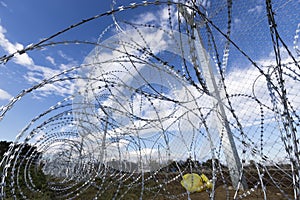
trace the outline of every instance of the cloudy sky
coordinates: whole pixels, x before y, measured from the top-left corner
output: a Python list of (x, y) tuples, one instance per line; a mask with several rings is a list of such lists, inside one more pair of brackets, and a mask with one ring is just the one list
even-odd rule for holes
[[(27, 46), (51, 35), (82, 20), (108, 11), (113, 2), (92, 0), (79, 2), (70, 0), (62, 1), (57, 0), (43, 2), (34, 0), (30, 0), (20, 4), (18, 0), (0, 0), (0, 56), (8, 55)], [(0, 67), (0, 105), (6, 105), (10, 99), (22, 91), (39, 83), (44, 79), (50, 78), (55, 74), (81, 64), (94, 46), (90, 45), (55, 45), (48, 48), (31, 51), (16, 57)], [(274, 64), (274, 57), (265, 8), (264, 1), (251, 0), (246, 3), (233, 3), (231, 39), (260, 66), (266, 66)], [(0, 123), (0, 140), (13, 140), (19, 131), (34, 117), (65, 97), (74, 92), (73, 82), (65, 81), (52, 85), (48, 85), (27, 95), (8, 112)], [(259, 73), (242, 54), (231, 46), (227, 68), (227, 81), (230, 94), (245, 94), (252, 95), (253, 82), (258, 79), (254, 88), (257, 95), (267, 102), (265, 83), (263, 79), (259, 79)], [(298, 1), (279, 1), (274, 4), (274, 9), (278, 12), (277, 16), (278, 28), (287, 46), (292, 50), (297, 46), (296, 33), (299, 21), (300, 6)], [(113, 16), (108, 16), (90, 22), (69, 31), (52, 40), (54, 41), (77, 40), (84, 40), (92, 42), (96, 42), (102, 32), (113, 23)], [(150, 6), (142, 9), (134, 9), (127, 12), (117, 13), (115, 17), (120, 21), (125, 20), (137, 23), (152, 23), (162, 26), (170, 26), (168, 19), (169, 15), (167, 8)], [(226, 33), (227, 14), (225, 1), (216, 2), (202, 1), (203, 6), (208, 8), (210, 17), (217, 26)], [(247, 127), (249, 123), (260, 123), (255, 117), (261, 114), (248, 110), (257, 104), (239, 99), (234, 102), (239, 109), (243, 125)], [(151, 40), (151, 49), (158, 53), (159, 48), (165, 48), (163, 38), (158, 35), (143, 32), (145, 41)], [(217, 44), (222, 56), (224, 45), (224, 38), (214, 30)], [(116, 1), (116, 7), (121, 4), (129, 5), (133, 1)], [(285, 62), (291, 61), (290, 57), (285, 53), (281, 59)], [(250, 126), (249, 131), (252, 127), (251, 137), (255, 137), (256, 126)], [(113, 25), (113, 29), (121, 30), (117, 25)], [(294, 90), (292, 98), (297, 99), (294, 94), (298, 90)], [(176, 15), (171, 15), (172, 19), (176, 20)], [(176, 22), (172, 25), (176, 28)], [(156, 43), (159, 37), (159, 44)], [(108, 34), (106, 38), (112, 36)]]
[[(23, 3), (16, 1), (6, 1), (0, 1), (0, 56), (8, 55), (27, 46), (53, 34), (81, 20), (109, 10), (111, 3), (107, 1), (100, 2), (95, 0), (74, 2), (70, 0), (64, 1), (47, 1), (43, 2), (34, 0)], [(6, 64), (0, 66), (0, 105), (5, 105), (13, 97), (22, 91), (54, 75), (61, 71), (77, 65), (81, 63), (86, 55), (94, 48), (90, 46), (82, 46), (80, 49), (74, 50), (66, 48), (62, 49), (58, 48), (50, 50), (26, 53), (15, 58)], [(48, 86), (37, 92), (31, 94), (14, 109), (11, 110), (11, 115), (7, 115), (0, 125), (1, 132), (0, 137), (1, 140), (13, 140), (17, 132), (21, 130), (24, 125), (36, 115), (55, 102), (73, 92), (70, 81), (54, 86)], [(71, 40), (80, 39), (96, 42), (100, 33), (109, 22), (102, 21), (102, 22), (70, 33), (65, 37)], [(57, 39), (58, 42), (64, 39)]]

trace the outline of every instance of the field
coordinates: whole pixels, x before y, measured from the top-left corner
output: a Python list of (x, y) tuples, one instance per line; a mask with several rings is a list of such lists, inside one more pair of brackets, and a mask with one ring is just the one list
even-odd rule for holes
[[(140, 199), (142, 192), (142, 199), (154, 199), (161, 200), (176, 199), (181, 200), (188, 199), (188, 193), (182, 186), (180, 183), (181, 179), (180, 174), (176, 173), (159, 173), (155, 174), (145, 174), (143, 183), (141, 174), (128, 174), (128, 176), (119, 174), (112, 174), (106, 177), (105, 180), (97, 178), (94, 183), (87, 187), (85, 191), (80, 193), (75, 199), (93, 199), (96, 195), (100, 199), (124, 199), (128, 200), (133, 199)], [(271, 178), (267, 177), (263, 178), (265, 186), (265, 195), (254, 174), (247, 179), (249, 188), (246, 190), (241, 190), (237, 192), (236, 199), (244, 199), (248, 200), (257, 199), (293, 199), (292, 183), (287, 180), (289, 179), (283, 179), (278, 172), (277, 177), (273, 176), (273, 180), (281, 178), (282, 184), (277, 186), (281, 187), (281, 192), (276, 186), (276, 184), (272, 183)], [(229, 180), (223, 180), (219, 177), (215, 185), (214, 199), (218, 200), (229, 199), (234, 199), (236, 191), (230, 184)], [(206, 199), (210, 199), (211, 189), (203, 192), (189, 194), (191, 200)], [(276, 173), (271, 171), (270, 171), (270, 173)], [(142, 188), (144, 188), (143, 193)]]
[[(8, 171), (6, 181), (5, 191), (6, 195), (5, 199), (14, 199), (14, 195), (19, 199), (51, 200), (56, 199), (76, 199), (80, 200), (95, 199), (101, 199), (105, 200), (112, 199), (122, 199), (126, 200), (149, 199), (161, 200), (176, 199), (180, 200), (189, 199), (193, 200), (204, 199), (210, 199), (210, 194), (215, 200), (232, 199), (262, 199), (298, 199), (293, 196), (294, 190), (293, 186), (298, 184), (293, 184), (292, 177), (292, 172), (289, 165), (277, 165), (267, 166), (251, 164), (244, 167), (244, 176), (248, 186), (248, 189), (236, 191), (231, 182), (228, 168), (215, 160), (216, 166), (214, 173), (216, 177), (214, 186), (214, 190), (208, 190), (201, 192), (188, 194), (184, 187), (181, 185), (182, 175), (189, 173), (205, 174), (211, 181), (213, 172), (211, 164), (211, 160), (201, 163), (189, 159), (184, 162), (170, 162), (168, 166), (150, 172), (138, 173), (137, 171), (129, 172), (119, 171), (114, 168), (106, 167), (103, 165), (95, 165), (87, 171), (77, 170), (63, 177), (59, 177), (57, 174), (47, 175), (42, 172), (43, 165), (36, 167), (33, 165), (25, 172), (26, 167), (23, 162), (19, 162), (20, 166), (14, 171)], [(30, 152), (27, 145), (23, 152)], [(9, 146), (6, 142), (4, 146)], [(14, 172), (14, 176), (10, 176)]]

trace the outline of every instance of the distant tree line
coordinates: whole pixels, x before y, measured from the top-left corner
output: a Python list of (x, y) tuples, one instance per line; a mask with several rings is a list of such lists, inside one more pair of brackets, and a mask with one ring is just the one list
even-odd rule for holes
[[(54, 199), (54, 194), (49, 190), (48, 183), (48, 177), (43, 173), (42, 168), (38, 161), (40, 156), (40, 152), (38, 152), (36, 147), (29, 144), (16, 144), (12, 146), (12, 151), (19, 150), (17, 159), (15, 155), (12, 159), (16, 163), (14, 169), (12, 169), (12, 164), (7, 170), (5, 181), (5, 197), (0, 199), (23, 199), (25, 195), (29, 199)], [(4, 154), (8, 151), (13, 142), (4, 141), (0, 141), (0, 160), (4, 159)], [(3, 166), (0, 166), (0, 176), (3, 177), (4, 170)], [(32, 189), (33, 188), (38, 192), (33, 192)], [(27, 165), (29, 161), (31, 164)]]

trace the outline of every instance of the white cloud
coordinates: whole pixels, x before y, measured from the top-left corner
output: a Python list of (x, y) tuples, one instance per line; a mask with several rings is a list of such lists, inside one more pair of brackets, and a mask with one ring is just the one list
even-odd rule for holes
[(241, 23), (241, 19), (238, 18), (234, 18), (234, 23), (236, 24)]
[(0, 100), (8, 100), (12, 98), (13, 96), (6, 91), (1, 89), (0, 90)]
[(7, 8), (8, 7), (6, 3), (2, 1), (0, 1), (0, 3), (3, 7)]
[[(111, 117), (117, 125), (109, 130), (107, 138), (118, 137), (124, 140), (128, 135), (136, 140), (125, 145), (120, 150), (125, 157), (127, 152), (131, 157), (133, 153), (124, 147), (127, 146), (135, 146), (143, 144), (139, 147), (146, 150), (140, 154), (145, 156), (151, 152), (154, 156), (159, 144), (162, 152), (169, 149), (172, 155), (177, 155), (172, 159), (183, 159), (194, 153), (204, 158), (209, 157), (211, 148), (208, 137), (202, 135), (210, 135), (215, 146), (220, 145), (219, 134), (217, 129), (215, 115), (207, 115), (214, 106), (210, 97), (201, 93), (194, 86), (188, 85), (165, 67), (156, 63), (151, 66), (135, 62), (137, 59), (131, 57), (134, 64), (130, 63), (127, 55), (123, 52), (125, 47), (129, 55), (135, 55), (143, 60), (149, 59), (135, 48), (138, 43), (140, 48), (147, 46), (155, 54), (165, 50), (179, 55), (175, 40), (177, 36), (175, 32), (171, 38), (167, 32), (149, 28), (139, 28), (138, 32), (134, 30), (127, 30), (105, 41), (103, 46), (99, 51), (87, 58), (86, 62), (94, 63), (90, 77), (116, 81), (118, 86), (110, 88), (109, 92), (110, 96), (101, 103), (106, 106), (106, 111), (111, 111)], [(229, 95), (237, 95), (231, 98), (231, 102), (237, 116), (247, 135), (256, 146), (260, 144), (260, 130), (257, 130), (261, 122), (261, 111), (258, 103), (253, 99), (244, 97), (243, 95), (255, 96), (266, 105), (272, 107), (265, 78), (260, 73), (255, 67), (249, 65), (244, 68), (235, 68), (226, 77), (226, 84)], [(155, 83), (169, 88), (172, 92), (166, 95), (172, 99), (175, 99), (182, 103), (176, 103), (159, 99), (153, 99), (134, 93), (134, 88), (139, 88), (147, 83)], [(86, 82), (82, 81), (78, 84), (84, 89), (89, 87), (94, 88), (83, 95), (89, 103), (95, 102), (94, 96), (98, 91), (100, 96), (106, 82)], [(269, 137), (269, 131), (274, 135), (279, 134), (274, 126), (274, 112), (264, 108), (264, 125), (265, 137)], [(285, 83), (290, 92), (292, 103), (296, 108), (300, 108), (298, 93), (293, 81), (290, 79)], [(257, 61), (259, 66), (268, 66), (275, 63), (274, 57), (271, 53), (265, 58)], [(230, 111), (226, 109), (233, 132), (238, 136), (236, 122)], [(106, 115), (100, 108), (97, 113), (93, 110), (94, 114), (99, 114), (94, 117), (95, 121)], [(282, 50), (282, 63), (291, 61), (290, 57)], [(209, 133), (204, 130), (201, 115), (208, 117), (204, 120), (208, 125)], [(130, 118), (130, 114), (150, 120), (141, 120)], [(182, 36), (181, 40), (183, 46), (187, 46), (186, 38)], [(147, 18), (142, 18), (147, 21), (152, 20), (151, 15), (146, 13)], [(109, 152), (112, 155), (119, 152), (112, 148)], [(124, 46), (120, 45), (120, 39), (124, 42)], [(184, 49), (185, 54), (189, 53), (188, 49)], [(123, 61), (115, 62), (120, 57)], [(84, 108), (82, 114), (89, 109)], [(234, 23), (240, 23), (237, 18)], [(166, 140), (164, 136), (171, 137)], [(184, 57), (189, 59), (188, 54)], [(102, 136), (101, 130), (98, 134)], [(165, 17), (167, 13), (162, 13)], [(225, 109), (227, 104), (225, 99)], [(119, 155), (115, 155), (117, 159)]]
[[(172, 154), (181, 158), (194, 152), (203, 157), (209, 156), (211, 148), (207, 137), (203, 137), (207, 131), (200, 128), (204, 126), (200, 114), (206, 115), (213, 106), (211, 99), (206, 95), (201, 96), (200, 92), (192, 86), (185, 86), (181, 79), (158, 64), (149, 68), (143, 64), (135, 62), (136, 58), (131, 57), (134, 66), (129, 62), (128, 55), (123, 53), (125, 48), (128, 54), (147, 60), (149, 55), (141, 53), (137, 48), (147, 47), (155, 54), (163, 50), (178, 51), (178, 46), (174, 45), (174, 38), (170, 38), (164, 31), (149, 28), (141, 28), (137, 31), (124, 29), (126, 34), (122, 33), (106, 41), (97, 54), (91, 54), (85, 61), (94, 67), (90, 78), (112, 80), (120, 84), (109, 90), (110, 97), (102, 102), (106, 107), (107, 111), (112, 110), (112, 118), (117, 125), (109, 129), (107, 138), (119, 137), (119, 142), (107, 144), (108, 155), (120, 154), (132, 156), (132, 152), (124, 147), (140, 145), (137, 141), (148, 143), (142, 146), (143, 152), (137, 152), (145, 156), (152, 152), (156, 153), (156, 148), (158, 143), (165, 149), (169, 148)], [(254, 88), (256, 97), (268, 106), (272, 106), (270, 101), (269, 94), (264, 77), (260, 75), (259, 71), (252, 66), (237, 68), (229, 73), (226, 78), (226, 83), (229, 94), (243, 94), (254, 96), (252, 92)], [(240, 96), (230, 98), (233, 106), (243, 128), (253, 127), (260, 124), (261, 112), (256, 101)], [(92, 89), (81, 95), (91, 103), (77, 112), (83, 113), (80, 117), (86, 117), (93, 122), (98, 120), (104, 115), (100, 108), (97, 114), (93, 107), (95, 101), (94, 96), (96, 92), (102, 93), (106, 81), (81, 81), (77, 83), (83, 90), (87, 88)], [(133, 96), (134, 90), (147, 82), (161, 84), (172, 90), (171, 96), (182, 103), (175, 105), (171, 102), (148, 98), (143, 99), (137, 94)], [(216, 145), (219, 145), (218, 134), (214, 123), (216, 119), (211, 114), (204, 121), (213, 123), (209, 128), (209, 133)], [(269, 122), (266, 119), (264, 130), (275, 134), (275, 128), (266, 124), (272, 121), (273, 113), (265, 110), (264, 119), (272, 118)], [(274, 64), (274, 57), (270, 54), (267, 58), (261, 59), (257, 63), (264, 66)], [(147, 13), (140, 17), (140, 23), (154, 22), (153, 14)], [(246, 133), (255, 144), (260, 142), (259, 137), (253, 135), (261, 132), (253, 130)], [(160, 13), (162, 21), (156, 22), (163, 24), (167, 22), (168, 12), (164, 11)], [(152, 120), (141, 120), (130, 118), (132, 114)], [(261, 12), (263, 7), (257, 6), (248, 12)], [(103, 139), (103, 133), (98, 128), (94, 134)], [(232, 115), (228, 112), (230, 122), (235, 126), (236, 122)], [(170, 134), (171, 131), (174, 136), (167, 141), (163, 136)], [(50, 84), (46, 91), (59, 90)], [(85, 112), (92, 112), (94, 117), (84, 116)], [(291, 89), (293, 84), (290, 79), (287, 83), (287, 87)], [(284, 63), (289, 61), (290, 57), (282, 57)], [(128, 135), (136, 140), (132, 142), (126, 139)], [(60, 52), (60, 56), (68, 60), (68, 56)], [(296, 89), (292, 99), (298, 99)], [(174, 110), (173, 117), (168, 117), (172, 109)], [(182, 37), (181, 43), (187, 46), (184, 42), (186, 38)], [(239, 23), (240, 19), (235, 19), (234, 23)], [(184, 53), (189, 53), (188, 49), (184, 49)], [(115, 61), (120, 58), (125, 62)], [(190, 58), (186, 54), (184, 58)], [(62, 64), (60, 68), (66, 68)], [(128, 87), (123, 87), (125, 83)], [(298, 108), (298, 104), (293, 104)], [(115, 155), (117, 159), (120, 155)], [(99, 86), (103, 89), (98, 90)], [(116, 149), (118, 145), (120, 149)]]
[(51, 64), (55, 66), (56, 64), (56, 63), (54, 58), (50, 56), (46, 56), (46, 60), (48, 60)]
[[(156, 24), (162, 27), (169, 27), (169, 17), (171, 17), (172, 22), (173, 26), (177, 24), (176, 20), (177, 20), (176, 6), (171, 6), (170, 9), (171, 9), (170, 13), (167, 7), (165, 7), (156, 11), (157, 12), (146, 12), (140, 15), (134, 20), (132, 21), (133, 23), (142, 24)], [(168, 15), (171, 14), (171, 16)]]
[[(155, 54), (164, 51), (168, 51), (180, 55), (179, 49), (174, 39), (179, 39), (179, 35), (174, 32), (173, 39), (166, 31), (150, 28), (140, 28), (138, 31), (135, 29), (126, 30), (118, 35), (112, 37), (104, 42), (102, 48), (98, 51), (93, 53), (87, 58), (85, 63), (98, 63), (91, 65), (94, 67), (88, 77), (116, 81), (121, 85), (110, 89), (111, 97), (103, 101), (102, 105), (107, 107), (105, 111), (112, 113), (111, 117), (118, 126), (108, 131), (106, 138), (111, 138), (116, 137), (124, 139), (129, 135), (135, 139), (127, 145), (138, 149), (138, 142), (145, 138), (149, 138), (142, 148), (144, 152), (137, 152), (143, 155), (151, 153), (153, 157), (158, 157), (156, 148), (160, 147), (165, 156), (168, 150), (172, 152), (172, 159), (186, 159), (195, 144), (195, 138), (205, 141), (196, 148), (195, 152), (199, 149), (209, 149), (207, 147), (210, 143), (200, 135), (198, 130), (201, 123), (199, 110), (194, 108), (201, 107), (208, 107), (212, 105), (209, 101), (209, 97), (200, 93), (194, 86), (188, 85), (179, 77), (172, 73), (164, 66), (157, 63), (153, 66), (136, 62), (137, 59), (133, 58), (134, 65), (127, 61), (129, 60), (124, 52), (125, 47), (129, 55), (135, 55), (143, 60), (149, 60), (148, 55), (142, 53), (135, 47), (138, 43), (140, 48), (147, 46)], [(83, 114), (93, 112), (94, 119), (88, 115), (89, 121), (96, 121), (105, 115), (100, 108), (97, 114), (93, 108), (94, 96), (100, 90), (97, 89), (107, 83), (99, 81), (95, 82), (81, 81), (77, 83), (83, 90), (87, 87), (96, 89), (89, 90), (82, 94), (82, 98), (91, 103), (91, 108), (85, 103), (81, 113), (79, 108), (80, 117), (87, 117)], [(151, 98), (150, 99), (144, 98), (138, 93), (134, 94), (134, 88), (139, 88), (148, 83), (157, 84), (163, 86), (171, 91), (169, 94), (166, 90), (165, 95), (181, 102), (180, 105), (171, 101)], [(124, 147), (120, 151), (126, 153), (133, 158), (132, 152)], [(152, 121), (131, 119), (130, 114)], [(181, 41), (183, 45), (188, 43), (188, 37), (182, 36)], [(211, 153), (208, 151), (201, 153), (204, 158)], [(189, 50), (185, 49), (185, 57), (189, 59)], [(109, 154), (119, 153), (115, 149), (109, 150)], [(163, 11), (164, 19), (167, 19), (168, 14)], [(115, 60), (120, 58), (124, 61), (114, 62)], [(120, 45), (120, 37), (125, 46)], [(164, 159), (170, 159), (170, 157), (164, 156)], [(103, 133), (98, 132), (100, 138)], [(164, 136), (168, 134), (169, 140)]]
[[(252, 141), (254, 145), (260, 146), (261, 142), (258, 138), (262, 138), (264, 144), (269, 144), (264, 146), (264, 152), (269, 152), (268, 155), (270, 160), (286, 156), (283, 144), (281, 140), (280, 126), (284, 126), (280, 120), (281, 116), (276, 117), (276, 113), (263, 105), (263, 114), (261, 111), (258, 103), (254, 100), (250, 98), (246, 98), (245, 95), (251, 96), (257, 98), (262, 104), (267, 106), (272, 109), (273, 105), (271, 99), (265, 76), (261, 75), (259, 71), (253, 66), (250, 65), (244, 68), (232, 67), (234, 69), (227, 75), (226, 80), (227, 89), (230, 95), (236, 95), (235, 97), (231, 97), (231, 103), (240, 123), (243, 127), (245, 133)], [(283, 76), (285, 88), (287, 92), (287, 97), (291, 107), (299, 114), (300, 110), (300, 104), (299, 87), (297, 87), (299, 80), (294, 79), (294, 75), (297, 77), (296, 73), (299, 73), (299, 69), (294, 63), (292, 59), (287, 53), (284, 48), (280, 48), (281, 56), (281, 64), (291, 63), (286, 67), (282, 67), (284, 73)], [(276, 64), (276, 59), (272, 52), (268, 56), (256, 61), (263, 71), (269, 74), (273, 84), (279, 88), (278, 78), (274, 72)], [(280, 112), (283, 112), (282, 102), (280, 97), (275, 91), (276, 99), (276, 105)], [(270, 149), (276, 145), (278, 145), (281, 150), (277, 155)], [(230, 122), (235, 123), (235, 119), (229, 111), (228, 116)], [(263, 134), (260, 129), (263, 122)]]
[(258, 12), (256, 13), (261, 13), (263, 10), (263, 6), (261, 5), (256, 5), (255, 7), (248, 10), (249, 13)]
[(58, 53), (62, 58), (70, 62), (73, 62), (74, 60), (74, 59), (65, 54), (63, 51), (59, 50)]
[(150, 12), (146, 13), (138, 17), (139, 21), (140, 20), (139, 22), (146, 24), (151, 23), (149, 22), (153, 22), (157, 20), (157, 18), (154, 13)]
[[(10, 54), (14, 53), (19, 50), (21, 50), (23, 49), (23, 45), (19, 43), (15, 43), (15, 44), (12, 43), (6, 38), (5, 33), (7, 32), (5, 28), (4, 27), (0, 25), (0, 45), (6, 52)], [(14, 58), (14, 62), (21, 65), (28, 66), (26, 67), (33, 65), (33, 60), (28, 56), (29, 55), (25, 53), (21, 55), (16, 55)]]
[[(35, 64), (33, 60), (27, 53), (20, 54), (22, 55), (17, 54), (13, 57), (12, 61), (19, 65), (23, 66), (28, 70), (24, 76), (27, 81), (32, 84), (36, 84), (40, 83), (43, 79), (48, 79), (61, 72), (57, 70), (42, 66)], [(39, 95), (44, 96), (55, 94), (60, 95), (65, 95), (72, 94), (74, 88), (72, 81), (66, 81), (62, 83), (59, 82), (52, 85), (46, 85), (38, 90), (39, 91)], [(4, 27), (0, 25), (0, 47), (9, 54), (15, 53), (15, 52), (24, 48), (23, 44), (17, 43), (13, 43), (8, 40), (5, 35), (7, 32)], [(56, 64), (54, 58), (47, 56), (46, 59), (54, 65)], [(61, 52), (60, 51), (60, 55), (64, 57), (65, 59), (74, 61)]]

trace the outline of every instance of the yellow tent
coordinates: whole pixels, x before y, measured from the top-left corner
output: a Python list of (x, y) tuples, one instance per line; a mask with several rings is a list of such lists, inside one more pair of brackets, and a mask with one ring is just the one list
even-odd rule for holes
[(187, 190), (192, 193), (195, 192), (201, 192), (207, 189), (211, 189), (212, 188), (212, 184), (208, 178), (203, 174), (202, 173), (200, 177), (198, 174), (194, 173), (185, 174), (183, 177), (183, 180), (181, 181), (181, 185)]

